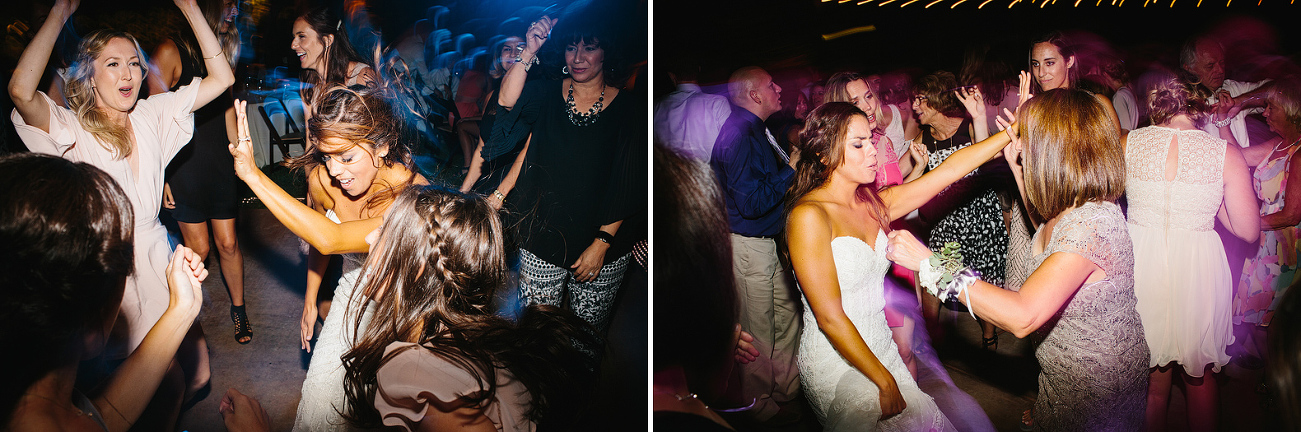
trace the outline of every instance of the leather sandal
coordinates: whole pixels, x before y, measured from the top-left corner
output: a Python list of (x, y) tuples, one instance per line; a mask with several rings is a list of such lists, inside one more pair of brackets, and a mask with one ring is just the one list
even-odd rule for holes
[(250, 321), (246, 313), (244, 305), (238, 306), (232, 305), (230, 312), (231, 318), (234, 324), (235, 330), (235, 338), (238, 343), (243, 344), (248, 344), (251, 340), (253, 334)]

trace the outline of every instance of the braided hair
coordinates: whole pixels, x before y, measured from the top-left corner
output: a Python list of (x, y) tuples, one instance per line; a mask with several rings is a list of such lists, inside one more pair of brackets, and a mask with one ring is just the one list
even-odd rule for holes
[[(493, 303), (497, 293), (507, 282), (503, 226), (495, 211), (482, 198), (435, 186), (411, 186), (401, 192), (390, 208), (362, 274), (368, 275), (355, 301), (376, 300), (376, 308), (366, 329), (356, 319), (353, 331), (357, 345), (343, 356), (347, 401), (343, 415), (358, 427), (378, 427), (381, 419), (373, 404), (378, 390), (377, 371), (398, 352), (385, 355), (386, 347), (395, 342), (413, 342), (475, 376), (482, 390), (462, 397), (473, 406), (484, 406), (493, 401), (497, 387), (496, 368), (503, 367), (524, 384), (533, 399), (527, 417), (536, 422), (569, 423), (578, 413), (565, 403), (582, 400), (590, 361), (573, 346), (575, 340), (586, 341), (589, 333), (580, 319), (553, 306), (530, 306), (515, 324), (496, 314)], [(349, 305), (345, 310), (362, 310)]]

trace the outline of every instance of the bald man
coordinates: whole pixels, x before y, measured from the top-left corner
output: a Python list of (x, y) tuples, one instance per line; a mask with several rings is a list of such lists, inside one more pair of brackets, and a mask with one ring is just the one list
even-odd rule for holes
[(723, 189), (731, 234), (734, 273), (741, 306), (741, 327), (755, 337), (755, 345), (761, 352), (759, 359), (741, 367), (740, 391), (744, 401), (755, 400), (755, 407), (748, 412), (758, 420), (772, 426), (798, 421), (800, 415), (799, 402), (795, 400), (801, 390), (795, 358), (800, 331), (798, 299), (789, 275), (778, 260), (776, 240), (784, 225), (783, 196), (794, 180), (794, 160), (780, 148), (762, 122), (781, 109), (780, 95), (781, 89), (767, 72), (757, 67), (746, 67), (735, 72), (729, 81), (729, 96), (733, 106), (731, 114), (724, 123), (712, 150), (710, 164)]

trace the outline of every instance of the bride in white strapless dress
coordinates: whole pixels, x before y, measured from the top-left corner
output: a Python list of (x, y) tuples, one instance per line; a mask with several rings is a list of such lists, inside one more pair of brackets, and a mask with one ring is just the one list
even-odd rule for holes
[[(343, 411), (346, 397), (343, 385), (345, 371), (340, 358), (352, 347), (356, 316), (361, 316), (363, 330), (376, 306), (370, 301), (353, 298), (361, 279), (360, 272), (367, 255), (360, 253), (341, 254), (343, 258), (342, 274), (336, 288), (333, 304), (341, 307), (326, 316), (313, 351), (308, 370), (303, 384), (293, 431), (345, 431), (354, 430), (339, 413)], [(332, 210), (327, 210), (326, 216), (338, 224), (339, 220)], [(364, 305), (364, 314), (359, 313)]]
[[(820, 106), (810, 113), (800, 140), (796, 180), (789, 193), (799, 198), (790, 209), (786, 228), (791, 260), (805, 306), (804, 327), (797, 360), (805, 394), (825, 431), (951, 431), (955, 429), (930, 396), (922, 392), (903, 363), (884, 316), (884, 276), (890, 264), (886, 257), (887, 238), (883, 228), (929, 201), (945, 188), (1000, 153), (1009, 140), (1003, 132), (953, 153), (934, 170), (913, 181), (877, 192), (874, 184), (877, 165), (871, 137), (874, 121), (853, 105), (833, 102)], [(925, 148), (915, 146), (909, 150), (924, 161)]]
[[(879, 431), (940, 431), (953, 429), (932, 398), (921, 391), (903, 363), (884, 316), (884, 276), (891, 263), (885, 258), (886, 234), (878, 230), (874, 246), (869, 246), (860, 239), (850, 236), (837, 237), (830, 242), (841, 291), (841, 303), (844, 311), (875, 356), (894, 378), (906, 403), (906, 408), (901, 414), (878, 423), (882, 413), (878, 388), (874, 383), (842, 358), (819, 328), (813, 313), (804, 313), (804, 329), (799, 349), (798, 365), (806, 396), (821, 422), (831, 431), (873, 429), (864, 425), (876, 424)], [(806, 299), (805, 310), (810, 310)]]

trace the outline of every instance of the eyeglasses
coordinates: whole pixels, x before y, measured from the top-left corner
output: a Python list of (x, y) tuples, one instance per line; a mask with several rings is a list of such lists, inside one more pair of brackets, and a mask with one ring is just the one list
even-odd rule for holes
[(916, 95), (912, 98), (915, 103), (919, 102), (923, 102), (929, 99), (928, 98), (928, 97), (924, 95)]

